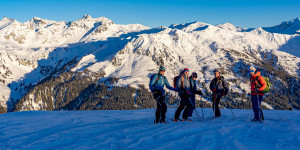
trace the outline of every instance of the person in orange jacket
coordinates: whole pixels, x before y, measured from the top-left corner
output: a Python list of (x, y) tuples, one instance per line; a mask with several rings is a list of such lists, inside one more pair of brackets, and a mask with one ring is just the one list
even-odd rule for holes
[(260, 106), (263, 99), (264, 94), (262, 92), (267, 86), (267, 85), (264, 79), (261, 75), (261, 72), (256, 70), (257, 69), (253, 66), (251, 66), (249, 70), (249, 71), (251, 75), (250, 82), (251, 90), (251, 94), (252, 108), (254, 112), (254, 119), (251, 121), (261, 121), (262, 112)]

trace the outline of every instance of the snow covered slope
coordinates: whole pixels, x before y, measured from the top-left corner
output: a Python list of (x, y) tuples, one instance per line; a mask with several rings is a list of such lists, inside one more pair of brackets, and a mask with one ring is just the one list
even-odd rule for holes
[[(38, 149), (111, 149), (115, 150), (126, 149), (138, 149), (140, 150), (149, 149), (232, 149), (236, 150), (259, 149), (299, 150), (300, 145), (300, 111), (285, 111), (265, 110), (264, 113), (266, 119), (263, 124), (259, 123), (251, 122), (253, 115), (251, 110), (233, 110), (238, 119), (234, 119), (229, 109), (221, 109), (222, 117), (218, 119), (202, 122), (195, 120), (191, 122), (182, 122), (163, 124), (153, 124), (154, 112), (153, 108), (147, 110), (136, 110), (132, 111), (124, 110), (120, 111), (116, 110), (98, 111), (63, 111), (43, 112), (39, 111), (10, 113), (0, 115), (0, 149), (29, 149), (33, 150)], [(175, 109), (169, 109), (167, 113), (167, 120), (173, 117)], [(206, 118), (212, 114), (212, 110), (206, 109), (204, 110)]]
[(273, 33), (290, 34), (300, 34), (300, 18), (296, 18), (290, 21), (287, 21), (283, 22), (279, 25), (272, 27), (264, 27), (263, 29), (269, 32)]
[[(158, 65), (165, 65), (167, 69), (166, 75), (170, 82), (180, 69), (187, 67), (192, 71), (198, 73), (200, 86), (204, 91), (213, 77), (213, 70), (220, 67), (224, 75), (229, 82), (233, 93), (246, 94), (250, 92), (247, 68), (251, 65), (255, 65), (262, 71), (264, 76), (269, 76), (274, 86), (272, 96), (279, 99), (289, 99), (300, 96), (300, 84), (299, 80), (300, 74), (300, 35), (296, 32), (285, 32), (293, 29), (298, 30), (299, 18), (293, 20), (289, 22), (288, 28), (275, 27), (269, 30), (269, 28), (247, 29), (240, 28), (228, 23), (216, 26), (199, 22), (193, 22), (166, 27), (150, 28), (138, 24), (124, 25), (114, 24), (110, 19), (102, 17), (94, 18), (86, 14), (79, 20), (72, 22), (57, 22), (35, 17), (29, 21), (22, 23), (12, 19), (4, 18), (0, 21), (0, 91), (0, 105), (11, 112), (20, 99), (24, 98), (24, 103), (18, 105), (33, 108), (32, 105), (38, 106), (42, 100), (34, 92), (42, 81), (59, 76), (58, 72), (68, 71), (76, 73), (87, 71), (95, 73), (105, 74), (104, 78), (97, 78), (98, 84), (107, 79), (113, 77), (119, 80), (112, 85), (137, 87), (141, 85), (148, 85), (150, 75), (157, 72)], [(271, 98), (266, 102), (271, 105), (275, 100)], [(286, 106), (293, 102), (286, 100), (284, 104)], [(276, 93), (288, 98), (279, 98)], [(54, 90), (56, 85), (50, 87), (50, 91)], [(300, 99), (294, 101), (300, 105)], [(275, 29), (282, 31), (274, 33)], [(91, 81), (96, 78), (91, 76)], [(53, 104), (55, 99), (51, 98)]]

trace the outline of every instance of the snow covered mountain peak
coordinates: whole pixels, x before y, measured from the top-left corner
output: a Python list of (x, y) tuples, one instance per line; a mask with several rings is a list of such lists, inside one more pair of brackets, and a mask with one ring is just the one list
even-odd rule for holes
[(94, 18), (89, 15), (85, 14), (81, 19), (91, 19)]
[(102, 22), (103, 24), (106, 23), (113, 23), (113, 21), (105, 17), (93, 18), (92, 16), (85, 14), (82, 18), (74, 22), (82, 21), (83, 22), (90, 22), (88, 21), (95, 22)]
[(13, 21), (14, 19), (9, 18), (5, 16), (0, 20), (1, 21)]
[(181, 30), (185, 32), (200, 31), (208, 29), (210, 27), (211, 27), (213, 26), (209, 24), (196, 21), (194, 22), (187, 23), (181, 24), (174, 24), (170, 26), (169, 27), (169, 28), (174, 29), (176, 29)]
[(300, 34), (300, 18), (296, 17), (298, 18), (293, 19), (289, 21), (282, 22), (281, 24), (271, 27), (263, 27), (263, 29), (267, 31), (272, 33), (289, 34)]
[(299, 23), (300, 22), (300, 18), (298, 17), (290, 21), (293, 22), (298, 22)]
[[(177, 74), (179, 69), (187, 67), (199, 74), (203, 88), (206, 88), (213, 75), (212, 70), (216, 68), (223, 68), (228, 79), (232, 79), (231, 86), (232, 91), (237, 93), (248, 92), (248, 85), (244, 80), (248, 73), (243, 73), (251, 63), (261, 65), (265, 62), (270, 63), (269, 71), (282, 68), (292, 76), (298, 77), (300, 60), (299, 45), (299, 35), (275, 34), (262, 28), (249, 30), (237, 27), (229, 23), (214, 25), (195, 21), (190, 23), (174, 24), (168, 27), (149, 28), (139, 24), (121, 25), (115, 24), (109, 19), (104, 17), (94, 18), (89, 15), (85, 15), (78, 20), (70, 22), (57, 22), (35, 17), (25, 23), (13, 22), (6, 18), (0, 21), (0, 89), (4, 94), (0, 93), (0, 105), (6, 108), (6, 104), (11, 104), (7, 110), (12, 110), (14, 104), (20, 100), (31, 89), (45, 78), (49, 78), (70, 61), (75, 64), (70, 65), (70, 74), (84, 71), (103, 74), (103, 78), (93, 78), (100, 81), (113, 77), (120, 79), (112, 84), (115, 86), (124, 86), (131, 85), (135, 87), (149, 84), (149, 75), (157, 72), (158, 65), (165, 65), (168, 70), (166, 75), (170, 81)], [(274, 83), (278, 88), (283, 84), (288, 84), (286, 79), (282, 78), (280, 83)], [(299, 22), (299, 18), (292, 20), (293, 25)], [(271, 79), (277, 79), (274, 74)]]
[(52, 21), (44, 19), (37, 17), (35, 17), (33, 18), (27, 22), (25, 22), (25, 24), (28, 23), (34, 26), (39, 26), (48, 25), (56, 22), (54, 21)]
[(230, 23), (223, 23), (225, 24), (215, 25), (220, 28), (229, 30), (233, 31), (237, 31), (237, 27)]

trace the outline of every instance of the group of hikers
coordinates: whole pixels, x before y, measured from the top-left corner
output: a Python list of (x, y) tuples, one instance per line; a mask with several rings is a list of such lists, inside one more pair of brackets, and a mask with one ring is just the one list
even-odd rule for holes
[[(164, 86), (170, 90), (178, 92), (180, 99), (180, 104), (175, 113), (173, 121), (191, 121), (190, 117), (192, 117), (193, 111), (195, 108), (195, 94), (202, 95), (201, 90), (197, 90), (196, 81), (197, 77), (197, 73), (193, 72), (189, 77), (189, 70), (190, 69), (186, 68), (179, 72), (179, 75), (174, 78), (174, 86), (172, 87), (169, 83), (164, 74), (166, 70), (164, 66), (160, 66), (158, 74), (152, 75), (150, 80), (149, 87), (157, 103), (157, 107), (155, 115), (155, 123), (167, 123), (166, 118), (167, 106), (165, 101), (166, 93)], [(260, 71), (257, 71), (255, 67), (252, 66), (248, 69), (251, 76), (250, 80), (252, 108), (254, 112), (254, 119), (251, 121), (259, 121), (263, 120), (263, 117), (260, 105), (263, 99), (265, 89), (267, 85), (264, 79), (261, 75)], [(214, 118), (220, 118), (221, 114), (219, 107), (219, 103), (221, 100), (221, 98), (227, 95), (229, 91), (228, 83), (221, 74), (220, 69), (214, 69), (215, 78), (211, 80), (210, 85), (210, 89), (212, 92), (212, 96), (213, 110), (215, 114)], [(179, 118), (183, 109), (182, 119)]]

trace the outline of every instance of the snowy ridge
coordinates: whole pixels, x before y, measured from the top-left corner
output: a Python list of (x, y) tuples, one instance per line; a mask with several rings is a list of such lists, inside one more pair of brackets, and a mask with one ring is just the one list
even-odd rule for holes
[[(278, 70), (282, 68), (299, 82), (300, 65), (300, 34), (282, 34), (269, 31), (265, 28), (247, 29), (240, 28), (228, 23), (216, 26), (199, 22), (195, 22), (156, 28), (149, 28), (139, 24), (123, 25), (114, 24), (110, 19), (104, 17), (96, 18), (86, 15), (79, 20), (72, 22), (57, 22), (35, 17), (29, 21), (22, 23), (4, 17), (0, 22), (1, 27), (0, 34), (0, 78), (0, 90), (5, 92), (1, 93), (0, 98), (2, 107), (11, 107), (28, 92), (29, 88), (36, 85), (45, 78), (54, 73), (70, 61), (74, 60), (79, 63), (70, 70), (74, 72), (81, 72), (86, 69), (93, 72), (105, 72), (105, 77), (116, 77), (120, 79), (113, 85), (137, 87), (142, 84), (148, 86), (150, 74), (156, 73), (159, 65), (165, 65), (167, 69), (166, 76), (170, 82), (180, 69), (187, 67), (192, 71), (198, 73), (202, 90), (206, 88), (213, 77), (212, 71), (216, 68), (223, 68), (226, 78), (237, 82), (230, 81), (231, 92), (250, 92), (243, 69), (252, 64), (261, 65), (265, 62), (271, 64), (272, 69)], [(278, 89), (288, 85), (288, 81), (280, 80), (273, 74), (271, 78)], [(286, 31), (292, 28), (297, 28), (298, 22), (296, 19), (289, 22), (289, 28), (277, 28)]]
[(300, 34), (300, 17), (299, 19), (298, 17), (290, 21), (287, 21), (283, 22), (279, 25), (272, 27), (268, 27), (262, 28), (265, 30), (269, 32), (275, 33), (288, 34)]
[[(120, 111), (116, 110), (94, 111), (55, 111), (51, 112), (47, 111), (19, 112), (0, 115), (0, 149), (117, 149), (180, 149), (280, 149), (297, 150), (300, 146), (299, 140), (300, 128), (300, 111), (284, 111), (264, 110), (265, 121), (262, 123), (251, 122), (253, 113), (252, 110), (233, 110), (238, 119), (234, 119), (229, 109), (221, 109), (222, 117), (218, 119), (200, 122), (195, 117), (192, 122), (172, 122), (165, 124), (153, 124), (154, 113), (154, 109), (149, 109), (145, 110), (124, 110)], [(168, 109), (167, 116), (168, 120), (173, 117), (176, 109)], [(204, 113), (206, 118), (212, 114), (212, 109), (204, 109)], [(197, 112), (201, 112), (200, 108)]]
[(2, 21), (1, 19), (0, 22), (0, 30), (1, 30), (10, 25), (14, 20), (12, 19), (6, 18), (8, 17), (3, 17)]

